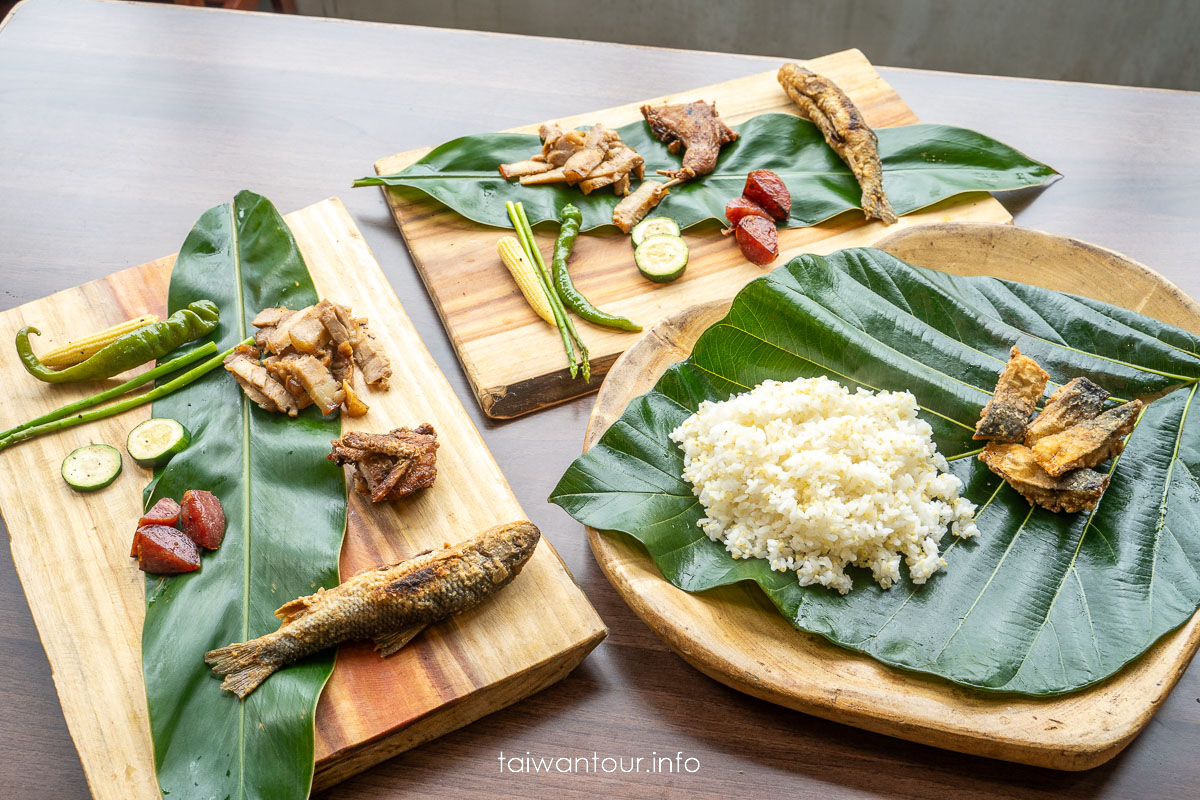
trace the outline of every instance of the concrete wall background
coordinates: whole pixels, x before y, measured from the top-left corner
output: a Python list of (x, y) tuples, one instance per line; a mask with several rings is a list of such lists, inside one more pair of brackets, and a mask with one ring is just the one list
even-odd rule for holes
[(786, 57), (811, 57), (856, 46), (878, 65), (1182, 89), (1200, 90), (1200, 0), (840, 0), (450, 0), (296, 0), (299, 13), (331, 17)]

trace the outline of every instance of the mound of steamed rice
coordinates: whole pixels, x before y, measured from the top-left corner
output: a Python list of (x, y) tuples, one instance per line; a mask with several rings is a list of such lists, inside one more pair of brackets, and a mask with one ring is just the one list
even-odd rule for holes
[(734, 558), (764, 558), (777, 571), (794, 571), (801, 585), (820, 584), (846, 594), (853, 586), (844, 569), (851, 565), (869, 568), (877, 582), (886, 589), (899, 580), (901, 555), (907, 564), (912, 583), (921, 584), (946, 563), (937, 548), (948, 526), (957, 537), (975, 536), (974, 505), (959, 496), (962, 481), (947, 472), (947, 462), (936, 450), (930, 426), (918, 417), (918, 407), (912, 393), (858, 390), (853, 394), (834, 380), (823, 377), (785, 382), (767, 381), (754, 389), (721, 402), (706, 401), (670, 435), (683, 449), (686, 477), (707, 513), (698, 524), (712, 540), (723, 543)]

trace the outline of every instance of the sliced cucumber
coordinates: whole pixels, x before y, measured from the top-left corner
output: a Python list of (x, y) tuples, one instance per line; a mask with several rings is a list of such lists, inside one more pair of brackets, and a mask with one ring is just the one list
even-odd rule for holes
[(689, 257), (688, 247), (680, 236), (668, 234), (657, 234), (646, 237), (635, 251), (635, 262), (642, 275), (652, 281), (663, 283), (672, 281), (680, 277), (685, 270)]
[(631, 230), (631, 239), (633, 247), (639, 247), (643, 241), (653, 235), (667, 234), (680, 237), (680, 227), (674, 220), (663, 216), (645, 218)]
[(111, 484), (122, 471), (122, 458), (117, 448), (104, 444), (92, 444), (75, 449), (62, 461), (61, 472), (62, 477), (73, 489), (83, 492), (95, 491)]
[(154, 467), (164, 465), (175, 455), (187, 448), (190, 443), (190, 434), (178, 421), (168, 418), (152, 418), (136, 426), (130, 432), (127, 438), (126, 449), (136, 463), (144, 467)]

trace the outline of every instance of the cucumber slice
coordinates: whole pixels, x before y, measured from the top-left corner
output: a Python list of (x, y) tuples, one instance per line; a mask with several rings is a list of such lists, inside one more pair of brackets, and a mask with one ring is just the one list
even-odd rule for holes
[(62, 461), (61, 472), (62, 477), (73, 489), (83, 492), (95, 491), (111, 484), (122, 471), (122, 458), (117, 448), (104, 444), (92, 444), (75, 449)]
[(152, 418), (136, 426), (130, 432), (127, 438), (126, 449), (136, 463), (144, 467), (156, 467), (165, 464), (175, 455), (187, 448), (190, 443), (190, 434), (178, 421), (168, 418)]
[(643, 241), (653, 235), (667, 234), (680, 237), (680, 228), (674, 220), (663, 216), (648, 218), (637, 224), (631, 231), (631, 239), (633, 247), (639, 247)]
[(635, 250), (635, 262), (642, 275), (652, 281), (663, 283), (672, 281), (680, 277), (685, 270), (689, 257), (688, 247), (680, 236), (668, 234), (656, 234), (646, 238)]

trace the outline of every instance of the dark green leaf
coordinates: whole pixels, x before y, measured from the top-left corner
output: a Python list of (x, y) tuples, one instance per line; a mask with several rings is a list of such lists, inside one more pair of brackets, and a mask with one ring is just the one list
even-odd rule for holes
[[(219, 368), (185, 389), (154, 403), (154, 416), (175, 418), (193, 433), (192, 446), (173, 458), (148, 489), (147, 505), (166, 495), (178, 500), (186, 489), (209, 489), (222, 500), (228, 529), (221, 549), (203, 555), (201, 571), (172, 578), (147, 577), (143, 661), (158, 780), (168, 798), (305, 798), (308, 794), (314, 766), (313, 711), (333, 665), (333, 650), (275, 674), (244, 701), (219, 688), (220, 681), (202, 661), (205, 651), (274, 631), (279, 625), (272, 612), (289, 600), (338, 583), (338, 558), (345, 525), (345, 487), (341, 470), (325, 459), (330, 440), (340, 435), (340, 419), (323, 420), (312, 407), (296, 419), (262, 411), (248, 401), (227, 372)], [(168, 307), (173, 310), (201, 297), (214, 300), (222, 311), (216, 341), (225, 350), (246, 336), (255, 312), (266, 306), (302, 307), (318, 300), (311, 278), (288, 228), (269, 200), (244, 191), (230, 203), (206, 211), (185, 241), (172, 273)]]
[[(964, 278), (914, 267), (878, 250), (862, 249), (800, 258), (749, 285), (737, 296), (727, 317), (700, 336), (690, 359), (670, 367), (651, 392), (634, 400), (594, 448), (571, 465), (550, 498), (589, 527), (628, 533), (643, 543), (666, 578), (684, 590), (696, 591), (744, 580), (755, 580), (796, 626), (890, 664), (985, 689), (1045, 695), (1074, 691), (1109, 676), (1192, 615), (1200, 603), (1200, 419), (1189, 411), (1200, 375), (1200, 339), (1185, 331), (1103, 303), (991, 278)], [(977, 539), (943, 541), (948, 567), (918, 588), (906, 578), (890, 590), (881, 590), (864, 570), (855, 570), (855, 589), (844, 597), (820, 587), (799, 587), (794, 574), (772, 572), (765, 560), (734, 560), (695, 526), (703, 511), (682, 477), (682, 453), (666, 436), (706, 399), (721, 400), (772, 378), (781, 380), (826, 375), (850, 387), (913, 391), (967, 497), (979, 506)], [(1013, 343), (1042, 364), (1057, 384), (1085, 374), (1119, 397), (1165, 395), (1151, 403), (1112, 470), (1112, 483), (1094, 513), (1060, 514), (1034, 509), (974, 457), (973, 427)]]
[[(788, 114), (768, 112), (736, 126), (741, 138), (722, 150), (715, 172), (674, 188), (658, 208), (685, 228), (708, 219), (724, 220), (724, 204), (741, 193), (748, 171), (771, 168), (783, 178), (793, 197), (792, 214), (785, 227), (811, 226), (845, 211), (859, 207), (861, 192), (850, 170), (830, 148), (810, 121)], [(612, 209), (620, 199), (604, 188), (589, 195), (563, 184), (528, 187), (502, 179), (497, 170), (498, 164), (524, 160), (540, 150), (540, 139), (533, 135), (495, 133), (463, 137), (441, 145), (399, 174), (357, 179), (355, 186), (381, 185), (417, 188), (473, 221), (498, 227), (510, 227), (504, 208), (505, 201), (522, 201), (532, 224), (559, 218), (559, 209), (571, 202), (583, 211), (583, 230), (611, 224)], [(898, 215), (914, 211), (953, 195), (973, 191), (1000, 191), (1044, 184), (1058, 174), (1054, 170), (983, 134), (953, 126), (923, 124), (877, 130), (887, 194)], [(647, 178), (660, 169), (678, 168), (680, 161), (640, 121), (618, 128), (623, 140), (645, 158)]]

